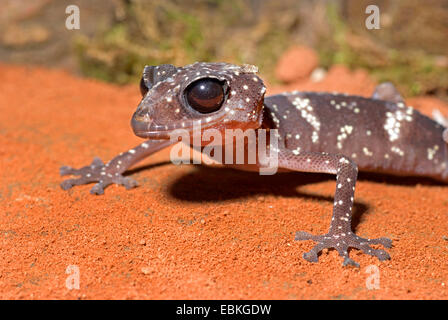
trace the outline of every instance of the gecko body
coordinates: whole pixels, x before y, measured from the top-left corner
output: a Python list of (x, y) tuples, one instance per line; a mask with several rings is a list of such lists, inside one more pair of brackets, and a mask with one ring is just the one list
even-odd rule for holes
[[(389, 82), (379, 85), (371, 98), (329, 93), (303, 92), (293, 92), (264, 97), (266, 89), (261, 78), (256, 75), (257, 67), (246, 65), (240, 66), (223, 63), (196, 63), (182, 68), (171, 65), (148, 66), (144, 69), (140, 87), (143, 98), (132, 117), (131, 124), (136, 135), (149, 140), (119, 155), (105, 164), (97, 158), (88, 166), (77, 169), (65, 166), (61, 168), (61, 175), (73, 174), (81, 177), (65, 180), (61, 185), (64, 190), (76, 185), (96, 182), (90, 193), (99, 194), (104, 193), (104, 188), (112, 183), (121, 184), (128, 188), (136, 186), (136, 181), (122, 175), (130, 166), (161, 149), (175, 143), (170, 140), (170, 133), (177, 129), (185, 129), (191, 134), (195, 125), (201, 125), (203, 130), (214, 129), (224, 133), (225, 129), (278, 129), (278, 168), (283, 171), (322, 172), (336, 175), (336, 187), (332, 218), (328, 233), (321, 235), (314, 235), (301, 231), (296, 233), (296, 240), (313, 240), (318, 243), (303, 256), (308, 261), (317, 262), (319, 252), (325, 248), (333, 248), (337, 250), (346, 265), (358, 265), (348, 256), (348, 248), (352, 247), (383, 260), (390, 258), (385, 250), (372, 248), (371, 244), (379, 244), (391, 248), (391, 240), (386, 238), (368, 239), (357, 236), (352, 230), (351, 223), (355, 189), (358, 170), (403, 175), (425, 176), (448, 182), (448, 132), (446, 128), (406, 105), (400, 95)], [(253, 166), (233, 164), (234, 168), (246, 170)], [(263, 166), (259, 161), (254, 167)]]

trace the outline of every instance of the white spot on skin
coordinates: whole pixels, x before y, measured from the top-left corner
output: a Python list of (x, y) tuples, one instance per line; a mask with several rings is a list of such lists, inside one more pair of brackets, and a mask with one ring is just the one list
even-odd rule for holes
[(433, 148), (428, 148), (427, 151), (427, 159), (429, 160), (433, 160), (434, 158), (434, 156), (437, 152), (439, 148), (439, 147), (440, 146), (436, 145), (435, 144)]
[(342, 149), (343, 145), (342, 147), (343, 142), (348, 136), (352, 132), (353, 128), (352, 126), (346, 125), (345, 126), (340, 128), (340, 132), (341, 132), (337, 137), (337, 145), (338, 149)]
[(312, 136), (312, 141), (313, 143), (317, 143), (317, 142), (319, 138), (318, 133), (315, 131), (313, 131)]
[(172, 102), (172, 97), (170, 96), (166, 98), (167, 103), (168, 102)]
[(248, 86), (246, 85), (244, 85), (243, 88), (244, 90), (248, 90)]
[(367, 147), (364, 147), (363, 149), (363, 153), (367, 156), (371, 156), (374, 154), (370, 151), (369, 151)]
[(301, 148), (299, 147), (296, 148), (296, 149), (292, 151), (294, 153), (292, 154), (299, 155), (300, 153)]
[(136, 152), (134, 149), (130, 149), (128, 152), (132, 154), (135, 154)]
[(319, 137), (318, 133), (320, 130), (321, 123), (320, 122), (315, 115), (311, 113), (313, 110), (312, 106), (309, 104), (310, 100), (306, 98), (303, 99), (299, 97), (296, 97), (292, 102), (292, 103), (296, 108), (298, 110), (301, 112), (301, 117), (303, 118), (315, 129), (312, 134), (312, 141), (313, 143), (317, 143), (319, 139)]
[[(393, 113), (391, 112), (386, 112), (386, 119), (385, 123), (383, 127), (385, 129), (389, 136), (389, 141), (394, 142), (392, 141), (396, 141), (399, 138), (400, 132), (401, 123), (403, 120), (412, 121), (412, 117), (410, 115), (406, 115), (402, 110), (398, 110)], [(411, 113), (412, 115), (412, 110)]]
[(395, 146), (393, 146), (392, 148), (391, 146), (391, 151), (401, 156), (405, 155), (404, 154), (404, 152), (399, 148)]

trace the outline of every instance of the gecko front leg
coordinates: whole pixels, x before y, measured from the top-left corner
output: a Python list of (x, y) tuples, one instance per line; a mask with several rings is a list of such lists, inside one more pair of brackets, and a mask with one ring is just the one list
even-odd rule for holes
[(172, 144), (171, 140), (149, 140), (132, 149), (120, 154), (105, 164), (97, 156), (90, 165), (77, 169), (67, 166), (60, 167), (60, 175), (76, 175), (81, 177), (74, 179), (70, 179), (64, 180), (61, 184), (62, 189), (67, 190), (76, 185), (80, 185), (97, 182), (90, 191), (91, 194), (103, 194), (106, 187), (113, 183), (125, 186), (126, 190), (137, 186), (137, 182), (130, 178), (122, 175), (129, 167), (150, 155)]
[(309, 152), (303, 152), (296, 154), (289, 150), (285, 149), (279, 151), (279, 167), (297, 171), (336, 174), (336, 189), (334, 201), (333, 214), (329, 230), (327, 234), (323, 235), (312, 235), (306, 232), (301, 231), (296, 233), (295, 240), (314, 240), (318, 244), (302, 256), (310, 262), (318, 262), (318, 253), (325, 248), (333, 248), (337, 250), (340, 256), (344, 258), (343, 266), (348, 265), (359, 266), (356, 262), (349, 258), (348, 252), (348, 248), (353, 247), (361, 250), (367, 254), (378, 257), (379, 260), (385, 260), (390, 258), (388, 253), (384, 250), (377, 250), (369, 246), (372, 244), (380, 244), (387, 248), (391, 248), (391, 240), (387, 238), (371, 239), (361, 238), (352, 232), (351, 224), (355, 187), (358, 172), (357, 165), (350, 159), (341, 155), (334, 155), (325, 153)]

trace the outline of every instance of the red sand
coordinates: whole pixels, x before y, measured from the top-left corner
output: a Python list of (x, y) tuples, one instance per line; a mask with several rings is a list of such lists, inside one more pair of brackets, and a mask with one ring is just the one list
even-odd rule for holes
[[(379, 176), (361, 176), (355, 197), (356, 230), (359, 235), (367, 237), (387, 236), (393, 239), (394, 248), (388, 250), (392, 258), (385, 263), (352, 249), (351, 256), (360, 263), (361, 268), (343, 267), (338, 252), (325, 250), (314, 265), (300, 257), (314, 245), (311, 241), (297, 242), (293, 240), (295, 231), (304, 230), (314, 233), (326, 233), (330, 220), (335, 183), (332, 178), (314, 174), (285, 174), (267, 177), (242, 172), (189, 165), (175, 166), (170, 163), (167, 150), (148, 158), (131, 173), (141, 186), (130, 191), (116, 185), (107, 188), (104, 196), (89, 195), (91, 185), (76, 187), (68, 192), (60, 189), (58, 169), (61, 165), (84, 166), (97, 154), (105, 161), (140, 142), (132, 133), (129, 123), (130, 117), (140, 99), (138, 86), (121, 87), (75, 77), (63, 72), (28, 67), (0, 65), (0, 237), (0, 299), (78, 299), (110, 298), (179, 299), (440, 299), (448, 299), (448, 187), (419, 179), (412, 180)], [(290, 88), (340, 91), (369, 95), (375, 83), (362, 71), (351, 73), (340, 66), (331, 70), (326, 80), (320, 83), (301, 82), (281, 88), (271, 88), (270, 93)], [(80, 272), (80, 290), (66, 289), (67, 265), (78, 265)], [(380, 290), (366, 289), (368, 265), (378, 266), (380, 273)], [(437, 100), (420, 98), (408, 101), (419, 107), (432, 103), (447, 113), (448, 107)]]

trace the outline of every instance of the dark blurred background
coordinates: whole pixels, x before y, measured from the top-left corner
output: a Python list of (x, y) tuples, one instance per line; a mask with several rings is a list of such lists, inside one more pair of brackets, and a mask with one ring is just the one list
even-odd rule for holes
[[(292, 45), (301, 45), (313, 48), (318, 53), (321, 67), (326, 68), (335, 64), (342, 64), (352, 68), (364, 68), (379, 81), (392, 80), (407, 96), (427, 94), (434, 95), (446, 100), (448, 92), (448, 0), (368, 0), (249, 0), (207, 0), (200, 1), (182, 0), (20, 0), (0, 0), (0, 61), (9, 63), (34, 64), (67, 69), (74, 73), (122, 84), (137, 81), (144, 65), (166, 63), (182, 65), (198, 61), (220, 61), (256, 64), (271, 84), (276, 82), (274, 70), (278, 57)], [(381, 10), (380, 30), (368, 30), (365, 26), (365, 8), (370, 4), (376, 4)], [(81, 30), (66, 30), (65, 25), (66, 15), (65, 8), (72, 3), (80, 7)]]

